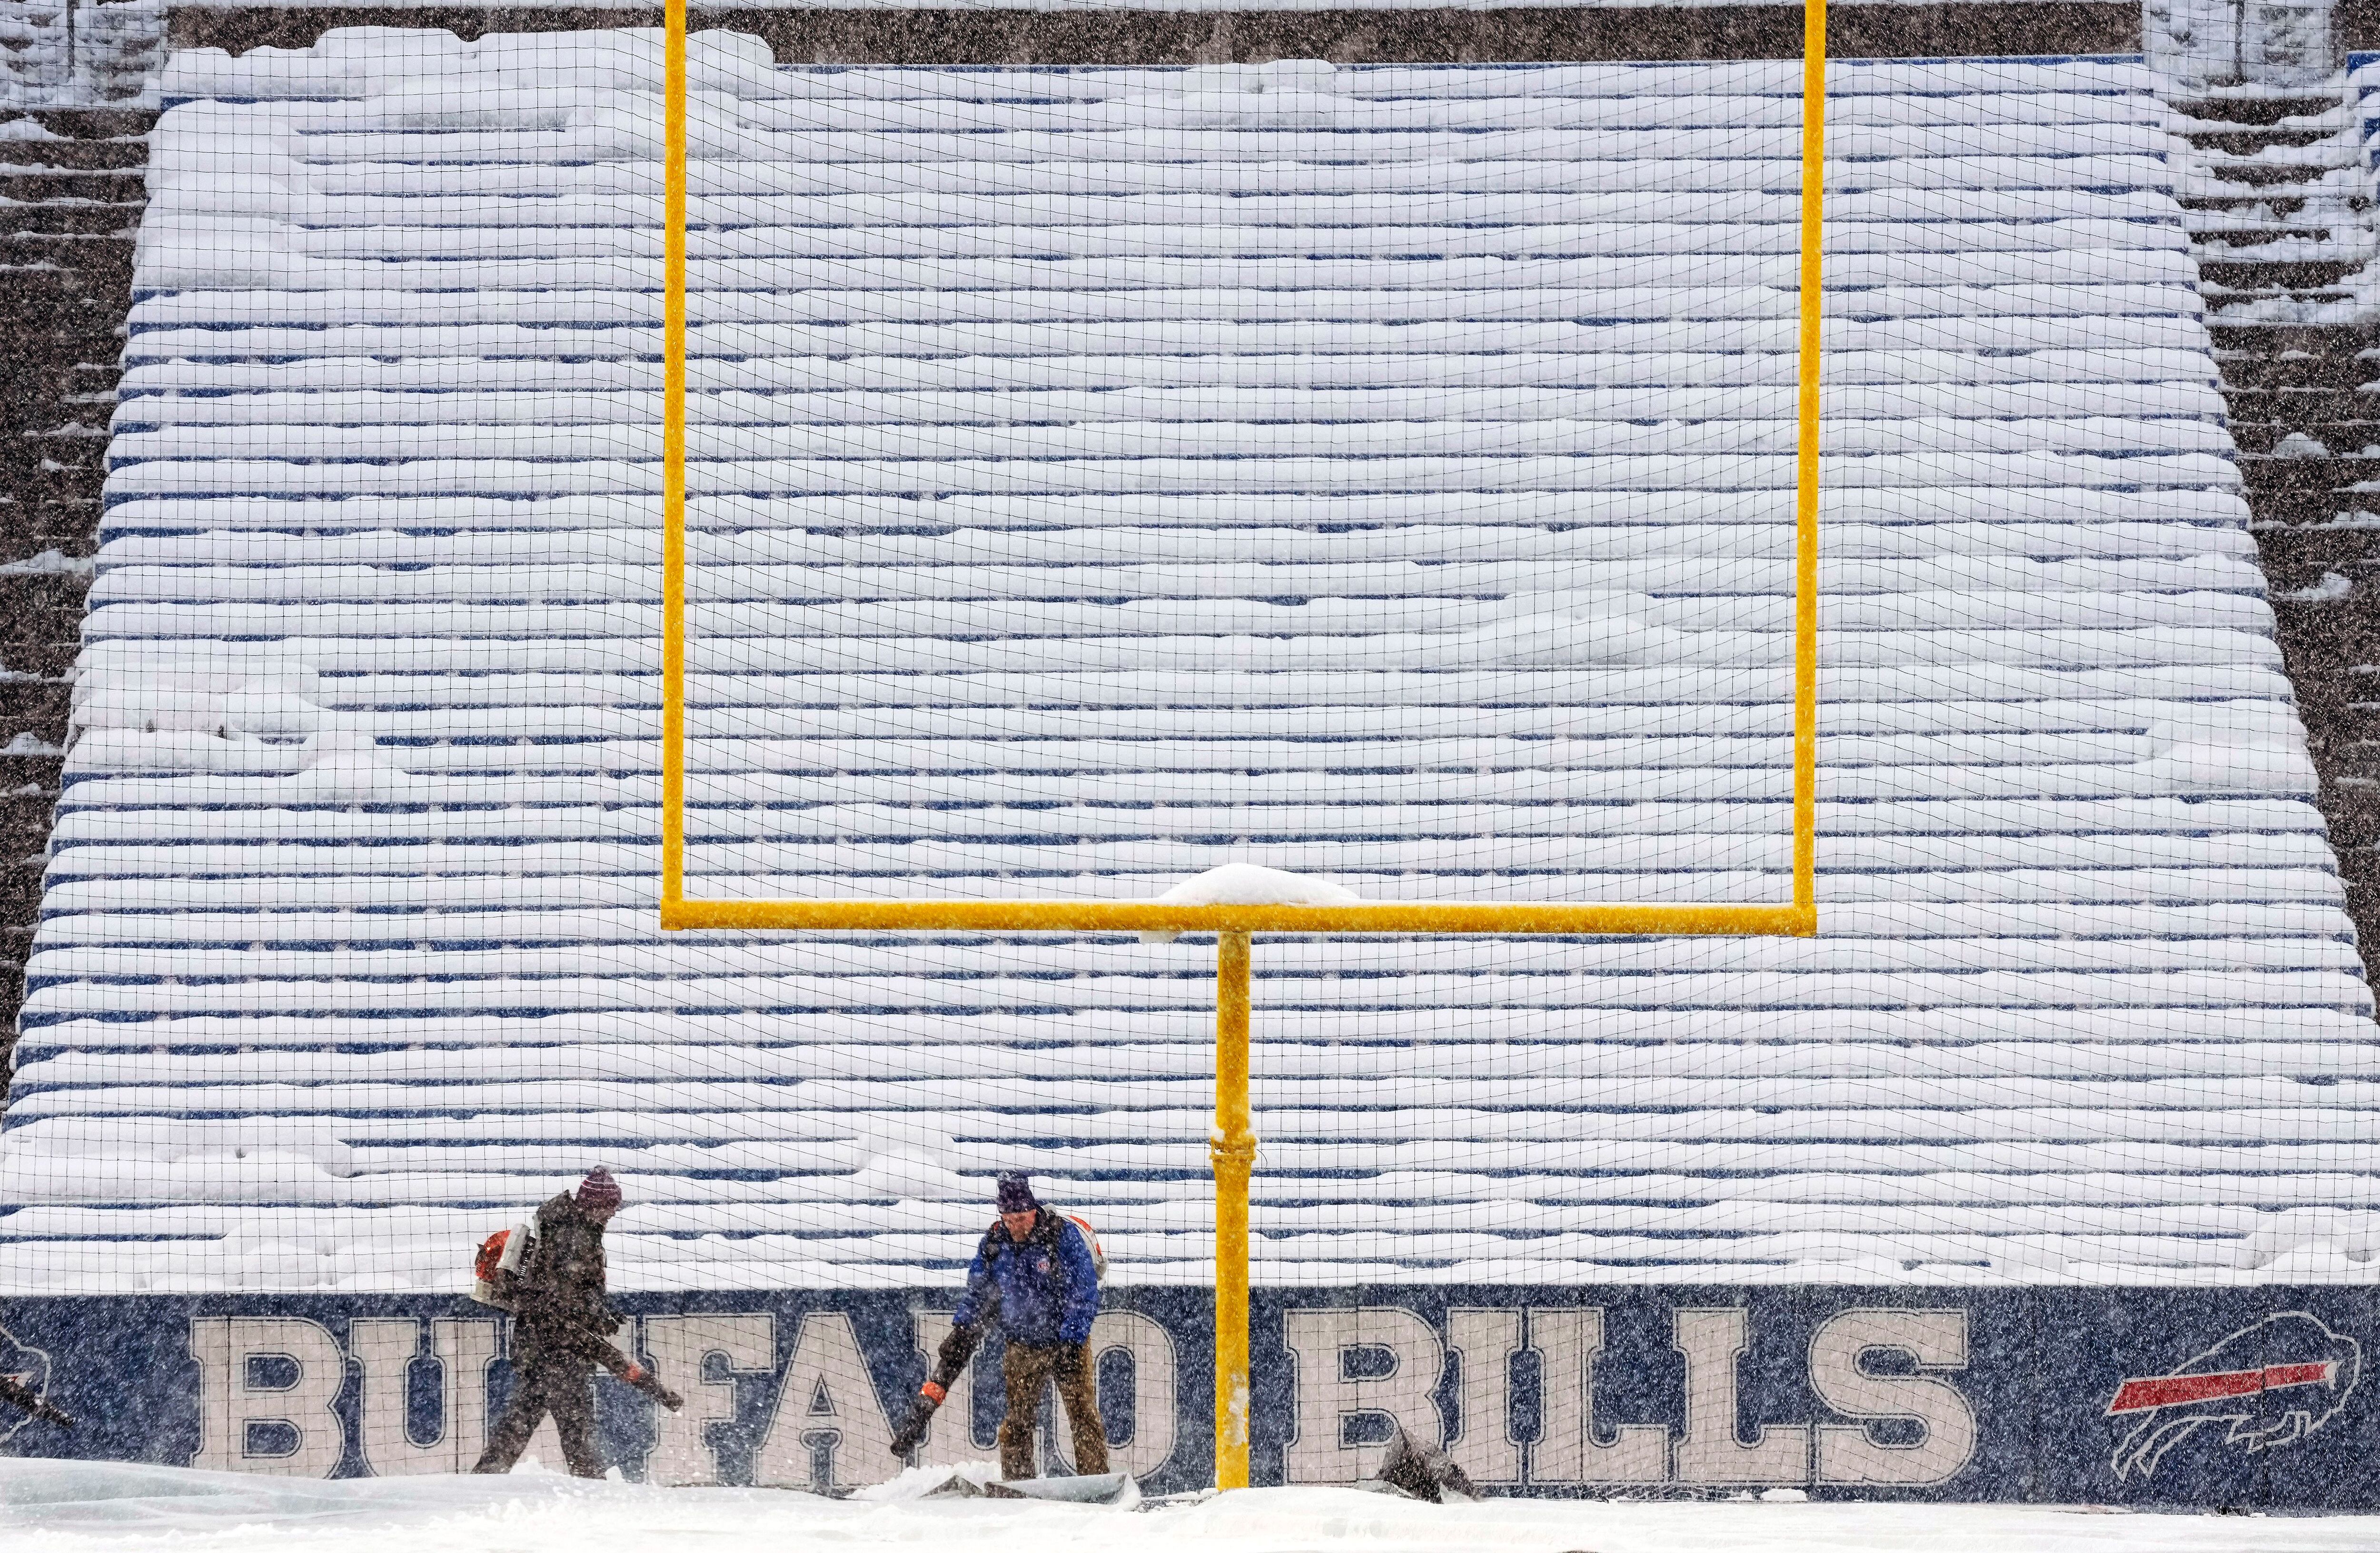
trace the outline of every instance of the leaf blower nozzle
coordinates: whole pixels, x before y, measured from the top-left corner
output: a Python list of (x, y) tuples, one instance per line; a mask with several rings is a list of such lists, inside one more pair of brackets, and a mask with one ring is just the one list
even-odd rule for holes
[(947, 1398), (949, 1387), (965, 1368), (984, 1335), (982, 1324), (969, 1327), (953, 1329), (940, 1346), (935, 1371), (921, 1386), (908, 1414), (892, 1438), (890, 1448), (892, 1456), (905, 1461), (921, 1444), (939, 1408)]

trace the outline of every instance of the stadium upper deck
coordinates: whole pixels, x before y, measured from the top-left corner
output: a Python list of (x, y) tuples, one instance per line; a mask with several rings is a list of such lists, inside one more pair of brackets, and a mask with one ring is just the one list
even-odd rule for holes
[[(1330, 874), (1369, 897), (1775, 899), (1783, 895), (1797, 86), (1792, 65), (996, 71), (783, 69), (717, 35), (697, 41), (693, 888), (707, 894), (1144, 894), (1226, 859)], [(448, 1289), (475, 1234), (597, 1159), (626, 1178), (614, 1280), (639, 1288), (898, 1285), (952, 1278), (994, 1167), (1028, 1165), (1097, 1216), (1123, 1280), (1205, 1280), (1208, 957), (1134, 940), (657, 934), (659, 222), (653, 40), (633, 33), (486, 39), (354, 31), (302, 54), (177, 56), (158, 135), (77, 721), (0, 1169), (9, 1289)], [(2359, 1278), (2371, 1243), (2374, 1029), (2251, 547), (2148, 80), (2123, 61), (1840, 65), (1833, 102), (1820, 939), (1813, 941), (1266, 941), (1257, 952), (1258, 1280), (2060, 1281)]]

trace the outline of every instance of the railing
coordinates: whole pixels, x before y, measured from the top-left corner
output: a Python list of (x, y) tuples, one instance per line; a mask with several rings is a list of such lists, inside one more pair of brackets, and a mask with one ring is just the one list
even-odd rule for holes
[(164, 56), (166, 9), (164, 0), (0, 0), (0, 108), (44, 108), (140, 107), (153, 105), (155, 82)]
[(2336, 70), (2330, 0), (2145, 0), (2142, 45), (2149, 65), (2182, 87), (2304, 87), (2328, 80)]

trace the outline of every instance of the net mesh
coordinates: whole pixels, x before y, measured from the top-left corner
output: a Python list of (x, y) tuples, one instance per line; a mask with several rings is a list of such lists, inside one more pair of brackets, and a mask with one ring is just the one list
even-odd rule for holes
[[(944, 69), (780, 67), (758, 40), (710, 31), (692, 41), (686, 889), (689, 898), (1775, 902), (1790, 899), (1799, 64)], [(945, 1311), (1006, 1169), (1097, 1222), (1114, 1298), (1212, 1280), (1212, 940), (1111, 934), (659, 932), (662, 59), (656, 32), (454, 36), (355, 29), (304, 50), (176, 54), (166, 71), (67, 776), (0, 1157), (0, 1288), (12, 1292), (457, 1292), (479, 1239), (603, 1163), (625, 1183), (612, 1281), (625, 1292), (929, 1289)], [(1830, 78), (1818, 939), (1283, 937), (1256, 946), (1256, 1264), (1258, 1285), (2194, 1281), (2348, 1271), (2366, 1249), (2368, 1001), (2249, 540), (2151, 77), (2134, 61), (1840, 62)], [(665, 1341), (735, 1355), (727, 1327)]]

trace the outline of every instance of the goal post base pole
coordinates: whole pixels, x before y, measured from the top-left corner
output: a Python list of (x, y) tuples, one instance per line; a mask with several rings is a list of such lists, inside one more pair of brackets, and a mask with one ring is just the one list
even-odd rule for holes
[(1209, 1153), (1216, 1183), (1215, 1227), (1215, 1486), (1220, 1491), (1249, 1486), (1250, 1365), (1250, 1285), (1249, 1188), (1256, 1148), (1249, 1094), (1251, 941), (1246, 931), (1224, 931), (1218, 936), (1216, 1112)]

